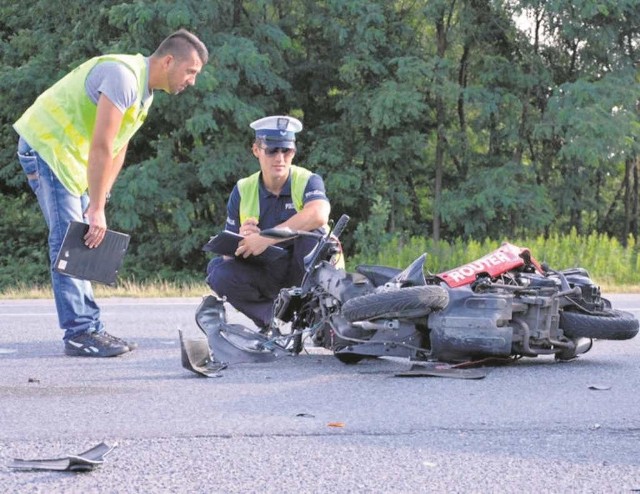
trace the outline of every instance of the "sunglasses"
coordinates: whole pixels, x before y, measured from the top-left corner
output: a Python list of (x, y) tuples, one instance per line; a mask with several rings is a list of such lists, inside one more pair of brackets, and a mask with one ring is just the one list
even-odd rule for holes
[(296, 150), (292, 148), (274, 147), (264, 147), (262, 148), (267, 156), (274, 156), (279, 153), (281, 153), (286, 157), (287, 157), (293, 154)]

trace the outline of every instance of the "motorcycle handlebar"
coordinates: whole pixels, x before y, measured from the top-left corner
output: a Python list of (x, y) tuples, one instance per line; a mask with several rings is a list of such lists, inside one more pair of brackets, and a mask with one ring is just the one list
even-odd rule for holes
[(349, 215), (343, 214), (338, 220), (335, 225), (332, 232), (333, 236), (337, 238), (339, 238), (342, 232), (346, 226), (350, 219)]

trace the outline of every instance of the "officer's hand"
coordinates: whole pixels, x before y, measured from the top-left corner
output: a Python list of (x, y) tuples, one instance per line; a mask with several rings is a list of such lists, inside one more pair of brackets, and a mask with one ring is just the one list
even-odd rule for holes
[(274, 242), (270, 239), (257, 235), (251, 234), (241, 240), (235, 253), (236, 256), (241, 256), (245, 259), (251, 255), (257, 256), (262, 253), (267, 247)]
[(244, 221), (240, 227), (240, 234), (245, 237), (252, 234), (256, 234), (260, 233), (260, 228), (258, 228), (258, 220), (254, 218), (249, 218)]

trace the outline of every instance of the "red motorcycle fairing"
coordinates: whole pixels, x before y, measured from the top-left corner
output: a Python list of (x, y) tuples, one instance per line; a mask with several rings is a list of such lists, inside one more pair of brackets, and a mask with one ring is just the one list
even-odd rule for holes
[(477, 260), (451, 270), (436, 275), (443, 280), (449, 287), (454, 288), (470, 284), (476, 281), (478, 275), (486, 273), (493, 278), (526, 264), (525, 258), (528, 258), (535, 267), (538, 272), (542, 272), (540, 265), (531, 255), (529, 249), (516, 246), (505, 241), (499, 248)]

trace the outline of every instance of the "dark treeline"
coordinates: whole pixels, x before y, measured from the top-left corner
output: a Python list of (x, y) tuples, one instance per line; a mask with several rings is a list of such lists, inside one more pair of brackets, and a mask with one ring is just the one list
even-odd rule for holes
[(563, 233), (573, 228), (580, 234), (603, 233), (625, 242), (638, 236), (639, 75), (640, 7), (636, 0), (181, 0), (93, 1), (90, 6), (83, 0), (19, 2), (0, 0), (0, 215), (0, 285), (47, 280), (45, 226), (15, 156), (17, 137), (11, 125), (40, 92), (87, 58), (109, 52), (150, 54), (163, 37), (182, 26), (195, 32), (208, 44), (212, 59), (193, 88), (177, 98), (158, 94), (147, 122), (131, 144), (125, 166), (113, 192), (108, 211), (109, 226), (133, 235), (125, 266), (127, 275), (142, 279), (157, 275), (168, 279), (202, 273), (207, 259), (200, 247), (224, 224), (226, 198), (236, 180), (258, 168), (250, 152), (252, 120), (271, 114), (292, 114), (304, 122), (296, 162), (323, 174), (336, 218), (343, 212), (354, 218), (345, 244), (349, 253), (372, 254), (394, 236), (425, 236), (436, 240), (502, 238)]

